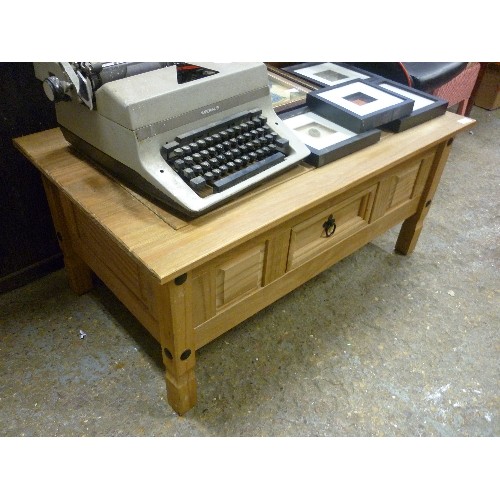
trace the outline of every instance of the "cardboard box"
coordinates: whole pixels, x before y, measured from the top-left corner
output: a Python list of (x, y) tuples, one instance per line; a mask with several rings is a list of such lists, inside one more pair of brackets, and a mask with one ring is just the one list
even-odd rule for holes
[(500, 63), (489, 63), (486, 69), (475, 97), (474, 102), (475, 105), (489, 110), (494, 110), (500, 106)]

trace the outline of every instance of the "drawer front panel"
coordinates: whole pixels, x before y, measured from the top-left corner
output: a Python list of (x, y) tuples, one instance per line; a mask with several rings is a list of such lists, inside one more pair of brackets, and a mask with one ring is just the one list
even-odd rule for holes
[(338, 204), (333, 204), (310, 217), (292, 228), (287, 271), (296, 267), (309, 260), (365, 227), (369, 222), (376, 189), (375, 185), (357, 194)]

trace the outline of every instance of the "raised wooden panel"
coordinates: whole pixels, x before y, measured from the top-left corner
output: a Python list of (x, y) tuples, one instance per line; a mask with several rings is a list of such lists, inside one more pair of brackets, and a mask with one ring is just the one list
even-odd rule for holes
[(216, 272), (216, 308), (219, 309), (228, 305), (252, 292), (257, 290), (262, 286), (265, 249), (265, 242), (255, 247), (247, 250), (225, 261), (218, 266)]
[(275, 235), (270, 236), (266, 243), (266, 253), (264, 275), (264, 285), (266, 285), (282, 276), (286, 271), (287, 259), (290, 240), (290, 228), (285, 229), (287, 230), (277, 232)]
[(216, 312), (215, 301), (215, 270), (211, 267), (207, 268), (205, 267), (203, 271), (197, 271), (193, 272), (193, 282), (192, 286), (193, 300), (193, 325), (197, 326), (214, 316)]
[[(292, 228), (287, 270), (297, 267), (303, 263), (355, 233), (367, 225), (369, 221), (375, 193), (377, 185), (373, 185), (340, 203), (331, 205), (303, 221)], [(328, 237), (323, 224), (331, 217), (335, 220), (336, 227), (335, 232)]]
[(78, 235), (78, 240), (74, 244), (86, 247), (84, 250), (90, 252), (103, 262), (128, 288), (136, 293), (141, 290), (141, 284), (139, 278), (138, 264), (131, 258), (130, 254), (122, 249), (117, 245), (93, 222), (75, 209), (74, 214), (75, 227)]
[(382, 179), (380, 183), (372, 216), (372, 221), (397, 208), (410, 201), (421, 194), (431, 165), (434, 158), (434, 150), (423, 157), (411, 161), (398, 168), (391, 174)]

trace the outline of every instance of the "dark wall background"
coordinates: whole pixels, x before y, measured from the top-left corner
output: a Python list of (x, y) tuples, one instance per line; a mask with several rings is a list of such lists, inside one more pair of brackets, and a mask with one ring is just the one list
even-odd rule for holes
[(50, 216), (39, 173), (13, 146), (12, 139), (57, 126), (54, 107), (44, 94), (41, 81), (36, 80), (32, 63), (0, 62), (0, 293), (18, 287), (42, 276), (62, 266), (62, 259)]

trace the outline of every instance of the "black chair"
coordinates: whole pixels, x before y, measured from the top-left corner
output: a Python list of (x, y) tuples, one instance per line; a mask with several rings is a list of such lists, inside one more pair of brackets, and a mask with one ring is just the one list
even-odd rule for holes
[(361, 62), (359, 63), (351, 63), (352, 65), (392, 80), (425, 92), (430, 93), (435, 89), (450, 81), (464, 70), (468, 64), (467, 62)]
[(480, 79), (482, 63), (454, 62), (357, 62), (350, 64), (359, 68), (427, 93), (448, 101), (448, 108), (458, 104), (457, 114), (468, 116), (473, 104), (473, 97)]

